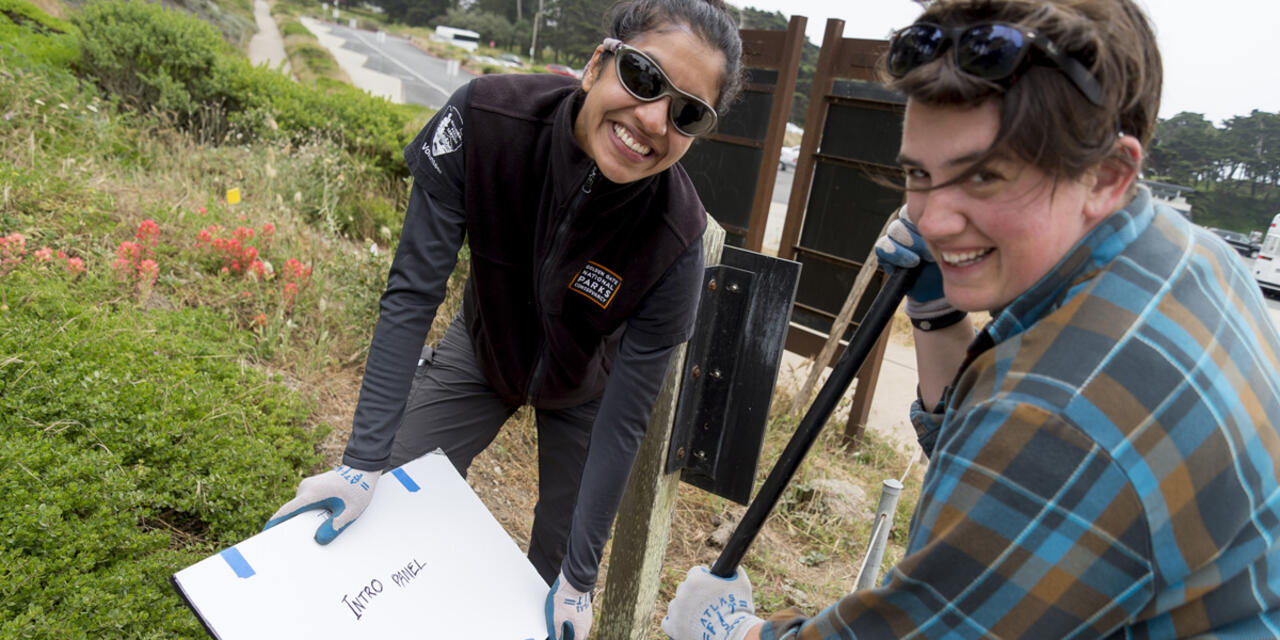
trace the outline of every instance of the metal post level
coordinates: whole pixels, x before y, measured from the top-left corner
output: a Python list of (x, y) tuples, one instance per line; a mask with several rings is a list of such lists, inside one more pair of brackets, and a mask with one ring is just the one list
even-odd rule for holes
[(726, 579), (736, 575), (737, 566), (791, 479), (878, 339), (917, 276), (919, 269), (896, 269), (887, 279), (884, 286), (874, 300), (841, 356), (756, 496), (710, 571), (715, 575)]

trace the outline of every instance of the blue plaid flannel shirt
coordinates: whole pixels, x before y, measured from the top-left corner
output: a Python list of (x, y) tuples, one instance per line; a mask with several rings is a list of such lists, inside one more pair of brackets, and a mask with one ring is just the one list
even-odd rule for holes
[(1143, 188), (1129, 206), (1104, 220), (1048, 275), (992, 318), (970, 346), (966, 363), (934, 413), (913, 406), (912, 420), (930, 461), (904, 555), (879, 588), (854, 593), (807, 621), (793, 610), (776, 615), (763, 631), (763, 639), (1173, 637), (1280, 638), (1280, 433), (1280, 341), (1256, 284), (1231, 248), (1168, 209), (1153, 210), (1149, 192)]

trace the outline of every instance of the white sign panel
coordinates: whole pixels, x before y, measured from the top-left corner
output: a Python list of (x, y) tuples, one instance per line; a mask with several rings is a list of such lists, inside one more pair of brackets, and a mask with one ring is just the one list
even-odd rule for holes
[(540, 640), (547, 635), (543, 605), (549, 587), (441, 452), (424, 456), (381, 476), (368, 509), (328, 546), (314, 542), (315, 530), (328, 515), (324, 510), (306, 512), (173, 574), (174, 584), (214, 637), (226, 640), (272, 638), (330, 637), (341, 638), (466, 638), (470, 640)]

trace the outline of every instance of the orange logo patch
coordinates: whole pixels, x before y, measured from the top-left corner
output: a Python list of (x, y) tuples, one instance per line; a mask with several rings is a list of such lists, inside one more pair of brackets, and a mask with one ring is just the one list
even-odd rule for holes
[(571, 283), (569, 288), (587, 297), (602, 308), (607, 308), (621, 284), (622, 280), (617, 274), (593, 261), (589, 261)]

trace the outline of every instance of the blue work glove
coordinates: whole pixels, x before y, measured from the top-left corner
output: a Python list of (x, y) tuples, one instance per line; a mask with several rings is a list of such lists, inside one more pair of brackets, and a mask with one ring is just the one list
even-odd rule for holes
[(957, 311), (945, 298), (941, 272), (915, 225), (907, 218), (907, 209), (905, 205), (899, 210), (898, 218), (889, 224), (887, 233), (875, 242), (876, 258), (888, 274), (900, 268), (908, 269), (923, 264), (913, 286), (907, 293), (906, 315), (913, 320), (927, 320), (941, 317)]
[(281, 507), (265, 525), (264, 530), (276, 525), (302, 512), (314, 509), (327, 509), (332, 515), (321, 524), (316, 533), (315, 540), (321, 544), (328, 544), (360, 515), (370, 502), (380, 471), (361, 471), (344, 465), (323, 473), (303, 479), (298, 487), (296, 497)]
[(751, 584), (743, 568), (739, 566), (735, 577), (728, 579), (717, 577), (705, 566), (695, 566), (689, 570), (685, 581), (678, 586), (675, 597), (668, 606), (667, 614), (661, 625), (663, 631), (673, 640), (742, 640), (750, 630), (762, 624), (763, 620), (755, 616)]
[(545, 608), (548, 640), (586, 640), (593, 620), (592, 612), (591, 593), (579, 591), (569, 583), (561, 572), (549, 591), (545, 604)]

